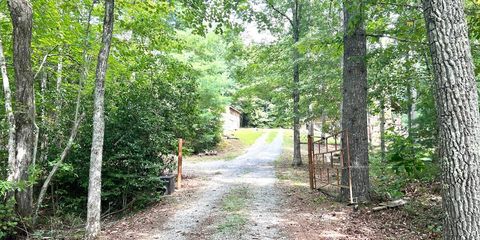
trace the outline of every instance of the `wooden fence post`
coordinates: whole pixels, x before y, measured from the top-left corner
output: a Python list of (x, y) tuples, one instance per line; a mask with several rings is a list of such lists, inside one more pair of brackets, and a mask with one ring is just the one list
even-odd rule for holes
[(180, 138), (178, 140), (178, 154), (177, 179), (177, 189), (181, 189), (182, 171), (182, 150), (183, 140), (184, 139)]
[(313, 190), (315, 188), (314, 183), (314, 175), (313, 156), (313, 135), (312, 137), (309, 133), (308, 138), (308, 155), (309, 173), (309, 177), (310, 189), (312, 189)]

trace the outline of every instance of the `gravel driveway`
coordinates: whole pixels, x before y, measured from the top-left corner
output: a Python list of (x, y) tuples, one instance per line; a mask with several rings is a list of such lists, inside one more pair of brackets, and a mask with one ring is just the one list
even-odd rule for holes
[[(198, 197), (180, 204), (176, 211), (171, 214), (163, 225), (158, 227), (148, 239), (174, 239), (178, 240), (187, 239), (283, 239), (278, 229), (280, 210), (278, 206), (279, 197), (274, 185), (276, 181), (273, 163), (280, 155), (282, 151), (283, 132), (281, 130), (271, 144), (266, 142), (267, 133), (261, 137), (242, 155), (233, 160), (227, 161), (214, 161), (198, 163), (187, 163), (184, 167), (184, 173), (209, 177), (209, 184), (201, 189)], [(227, 213), (223, 212), (221, 204), (224, 196), (238, 187), (248, 190), (248, 202), (242, 212), (245, 220), (241, 227), (232, 232), (222, 232), (217, 230)]]

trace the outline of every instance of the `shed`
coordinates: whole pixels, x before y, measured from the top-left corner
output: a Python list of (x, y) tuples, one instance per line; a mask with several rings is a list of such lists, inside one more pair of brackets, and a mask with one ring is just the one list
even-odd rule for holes
[(227, 106), (223, 115), (223, 128), (224, 132), (232, 131), (236, 130), (240, 128), (241, 120), (241, 111), (238, 110), (231, 106)]

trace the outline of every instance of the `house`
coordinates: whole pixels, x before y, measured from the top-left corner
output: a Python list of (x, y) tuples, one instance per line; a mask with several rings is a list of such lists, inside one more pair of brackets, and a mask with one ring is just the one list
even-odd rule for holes
[(227, 106), (223, 115), (223, 128), (224, 132), (227, 132), (236, 130), (240, 128), (241, 120), (241, 112), (238, 110), (230, 106)]

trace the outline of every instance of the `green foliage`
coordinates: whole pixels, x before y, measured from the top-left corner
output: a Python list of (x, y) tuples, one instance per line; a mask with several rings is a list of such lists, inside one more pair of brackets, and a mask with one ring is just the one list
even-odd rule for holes
[(3, 239), (9, 236), (15, 235), (16, 229), (17, 223), (18, 225), (19, 220), (14, 210), (15, 204), (15, 202), (14, 198), (10, 198), (5, 202), (0, 203), (0, 239)]
[(418, 143), (411, 137), (405, 137), (400, 135), (392, 134), (388, 134), (386, 138), (389, 145), (388, 156), (388, 160), (392, 170), (398, 174), (405, 174), (408, 176), (415, 176), (419, 177), (425, 169), (427, 163), (432, 163), (433, 149), (426, 148), (422, 145)]
[(7, 198), (7, 193), (16, 190), (15, 186), (9, 181), (0, 180), (0, 197), (1, 195), (0, 202), (0, 239), (3, 239), (9, 236), (15, 235), (16, 231), (16, 227), (19, 221), (19, 220), (15, 211), (15, 206), (16, 202), (14, 197)]

